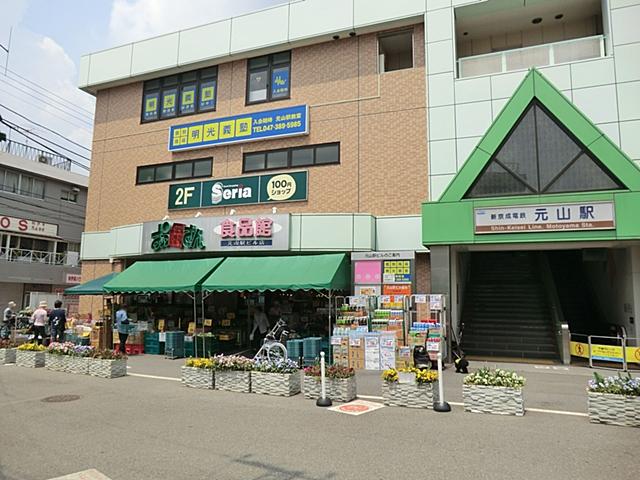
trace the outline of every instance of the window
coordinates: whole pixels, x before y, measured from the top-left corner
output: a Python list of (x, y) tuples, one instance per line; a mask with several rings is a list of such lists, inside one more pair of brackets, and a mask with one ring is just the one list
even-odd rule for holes
[(379, 72), (388, 72), (396, 70), (411, 68), (413, 67), (413, 30), (396, 32), (379, 36), (378, 40), (379, 60)]
[(247, 88), (246, 103), (249, 104), (286, 99), (290, 98), (290, 85), (291, 51), (259, 57), (248, 60), (247, 77)]
[(0, 191), (3, 191), (36, 198), (43, 199), (45, 192), (45, 184), (44, 180), (8, 170), (4, 170), (0, 169)]
[(517, 195), (612, 190), (624, 188), (607, 169), (594, 158), (579, 141), (563, 129), (552, 115), (534, 100), (525, 112), (509, 135), (467, 193), (466, 198), (493, 197)]
[(174, 75), (145, 82), (143, 95), (142, 116), (142, 122), (147, 122), (170, 118), (202, 112), (215, 110), (216, 104), (217, 82), (217, 66), (189, 72), (178, 75)]
[(243, 173), (265, 170), (291, 168), (297, 167), (340, 163), (340, 143), (333, 143), (331, 144), (325, 144), (267, 151), (257, 152), (245, 153), (243, 159)]
[(80, 192), (73, 190), (62, 190), (61, 193), (61, 200), (70, 202), (75, 203), (77, 203), (78, 193)]
[(141, 166), (137, 168), (136, 184), (144, 184), (155, 183), (173, 180), (181, 180), (193, 178), (208, 177), (212, 175), (212, 158), (206, 158), (193, 160), (153, 165)]

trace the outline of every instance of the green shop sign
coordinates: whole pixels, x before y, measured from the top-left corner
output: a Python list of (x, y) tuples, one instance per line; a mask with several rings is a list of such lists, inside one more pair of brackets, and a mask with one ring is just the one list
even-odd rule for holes
[(201, 250), (206, 248), (203, 238), (203, 230), (195, 225), (189, 224), (164, 222), (157, 225), (157, 230), (151, 234), (151, 249), (155, 252), (170, 248), (197, 250)]
[(197, 208), (278, 202), (302, 201), (307, 200), (308, 172), (299, 172), (231, 178), (171, 185), (169, 189), (168, 209), (193, 209)]

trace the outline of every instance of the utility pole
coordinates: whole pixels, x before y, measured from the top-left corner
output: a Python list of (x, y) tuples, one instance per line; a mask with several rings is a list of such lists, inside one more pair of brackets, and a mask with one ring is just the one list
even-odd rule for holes
[(8, 66), (10, 49), (11, 45), (12, 33), (12, 27), (10, 27), (9, 36), (8, 42), (6, 48), (4, 45), (0, 44), (0, 48), (2, 48), (6, 53), (5, 70), (4, 74), (7, 75)]

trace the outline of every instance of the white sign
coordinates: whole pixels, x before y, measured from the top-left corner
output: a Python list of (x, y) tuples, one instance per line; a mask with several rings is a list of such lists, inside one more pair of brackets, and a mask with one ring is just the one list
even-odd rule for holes
[(81, 275), (79, 274), (71, 274), (67, 273), (66, 276), (66, 284), (80, 284), (81, 282)]
[(524, 205), (484, 208), (474, 208), (475, 232), (477, 234), (559, 231), (598, 230), (615, 229), (615, 211), (613, 202), (587, 202), (583, 203)]
[(398, 251), (378, 252), (373, 251), (369, 252), (354, 252), (350, 255), (352, 260), (373, 260), (377, 259), (384, 260), (407, 259), (408, 260), (415, 259), (415, 252), (411, 251)]
[(58, 235), (58, 227), (56, 224), (52, 224), (26, 219), (0, 215), (0, 230), (22, 233), (46, 236), (55, 237)]

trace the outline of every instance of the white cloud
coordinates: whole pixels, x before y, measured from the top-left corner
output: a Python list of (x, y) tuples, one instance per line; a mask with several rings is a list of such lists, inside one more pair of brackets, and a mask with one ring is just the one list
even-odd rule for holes
[(114, 0), (109, 25), (109, 34), (111, 42), (115, 45), (126, 43), (207, 23), (243, 13), (281, 3), (286, 3), (286, 0), (185, 0), (178, 2), (174, 0)]

